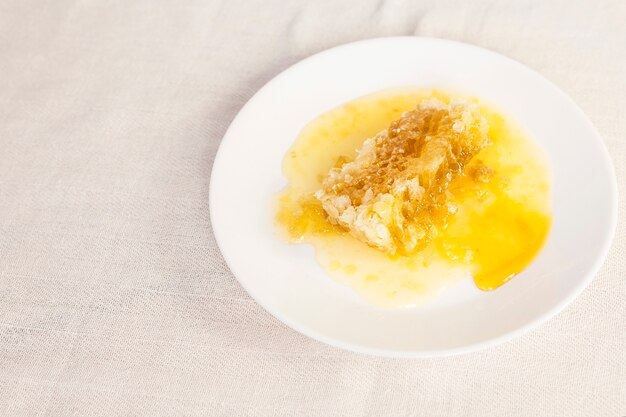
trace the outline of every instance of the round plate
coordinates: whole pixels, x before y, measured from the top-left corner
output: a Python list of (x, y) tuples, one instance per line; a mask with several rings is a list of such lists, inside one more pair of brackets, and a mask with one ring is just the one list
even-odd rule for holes
[[(221, 251), (232, 271), (249, 294), (270, 313), (297, 331), (321, 341), (357, 352), (386, 356), (419, 357), (447, 355), (481, 349), (509, 339), (533, 328), (557, 313), (575, 298), (591, 280), (606, 256), (616, 225), (617, 201), (616, 183), (609, 157), (600, 137), (588, 119), (572, 100), (539, 74), (504, 56), (470, 45), (444, 40), (410, 37), (367, 40), (340, 46), (309, 57), (278, 75), (255, 94), (235, 118), (223, 139), (213, 167), (210, 189), (210, 206), (213, 229)], [(368, 305), (351, 290), (333, 281), (315, 261), (312, 246), (287, 244), (277, 236), (271, 199), (287, 184), (281, 172), (281, 161), (303, 127), (320, 114), (358, 97), (389, 88), (402, 86), (437, 87), (466, 92), (496, 104), (525, 128), (547, 155), (553, 178), (553, 225), (545, 246), (533, 263), (512, 281), (492, 292), (481, 292), (468, 280), (446, 291), (434, 302), (414, 308), (387, 310)]]

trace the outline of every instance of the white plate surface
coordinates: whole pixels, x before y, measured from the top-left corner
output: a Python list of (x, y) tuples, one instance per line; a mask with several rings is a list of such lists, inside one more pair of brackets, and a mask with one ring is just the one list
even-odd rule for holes
[[(617, 212), (617, 188), (610, 160), (600, 137), (588, 119), (572, 100), (546, 79), (519, 63), (498, 54), (466, 44), (429, 38), (400, 37), (367, 40), (336, 47), (303, 60), (280, 74), (258, 91), (235, 118), (223, 139), (213, 167), (210, 189), (210, 205), (213, 228), (219, 246), (231, 270), (250, 295), (269, 312), (294, 329), (323, 342), (362, 353), (401, 357), (441, 356), (481, 349), (509, 339), (533, 328), (557, 313), (575, 298), (591, 280), (605, 258), (615, 229)], [(387, 310), (369, 306), (354, 293), (329, 278), (315, 261), (312, 246), (290, 245), (278, 238), (273, 222), (272, 197), (287, 184), (281, 172), (282, 159), (304, 125), (322, 113), (358, 97), (389, 88), (402, 86), (437, 87), (470, 93), (495, 104), (522, 125), (538, 143), (548, 158), (553, 178), (553, 224), (547, 243), (535, 261), (515, 279), (493, 292), (481, 292), (468, 280), (447, 291), (433, 303), (415, 308)]]

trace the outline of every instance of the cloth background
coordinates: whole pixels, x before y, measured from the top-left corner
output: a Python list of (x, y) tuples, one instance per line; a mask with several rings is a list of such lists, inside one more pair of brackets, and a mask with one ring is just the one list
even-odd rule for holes
[[(65, 0), (0, 0), (0, 416), (626, 416), (626, 1), (443, 1), (363, 0), (359, 1)], [(585, 292), (563, 312), (537, 330), (491, 350), (449, 358), (421, 360), (382, 359), (342, 351), (304, 337), (272, 318), (244, 292), (224, 263), (212, 235), (208, 206), (208, 187), (214, 154), (233, 116), (260, 86), (286, 67), (318, 51), (349, 41), (391, 35), (420, 35), (460, 40), (501, 52), (541, 72), (575, 99), (596, 125), (613, 157), (621, 192), (619, 229), (606, 263)]]

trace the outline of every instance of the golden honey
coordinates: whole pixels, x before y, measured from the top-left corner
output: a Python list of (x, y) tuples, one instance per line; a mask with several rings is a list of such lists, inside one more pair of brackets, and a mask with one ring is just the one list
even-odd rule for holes
[(481, 290), (492, 290), (503, 284), (525, 268), (541, 249), (550, 228), (550, 181), (545, 163), (534, 144), (520, 128), (493, 108), (472, 97), (461, 97), (477, 103), (483, 116), (488, 120), (490, 144), (480, 151), (465, 167), (465, 175), (456, 176), (449, 182), (446, 194), (456, 209), (454, 216), (442, 212), (440, 221), (434, 221), (438, 229), (426, 246), (414, 252), (391, 255), (355, 239), (342, 227), (331, 223), (320, 202), (313, 194), (319, 190), (330, 169), (353, 159), (365, 140), (374, 136), (424, 99), (435, 98), (450, 103), (451, 94), (438, 90), (403, 89), (386, 91), (360, 98), (321, 115), (304, 128), (283, 161), (283, 172), (289, 183), (277, 198), (277, 223), (291, 241), (310, 243), (315, 247), (317, 259), (330, 276), (354, 289), (372, 304), (389, 307), (414, 305), (429, 299), (456, 282), (471, 276)]

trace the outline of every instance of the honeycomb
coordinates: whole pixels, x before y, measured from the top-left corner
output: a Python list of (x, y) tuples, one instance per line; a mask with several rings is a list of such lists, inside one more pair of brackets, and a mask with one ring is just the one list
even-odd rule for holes
[(321, 203), (329, 221), (345, 229), (356, 238), (391, 255), (412, 254), (422, 249), (437, 236), (438, 231), (455, 211), (448, 190), (451, 181), (463, 173), (466, 166), (479, 151), (489, 144), (488, 123), (475, 104), (455, 100), (448, 104), (436, 99), (423, 100), (411, 111), (406, 112), (386, 129), (364, 142), (353, 161), (339, 161), (338, 166), (331, 169), (315, 196)]

